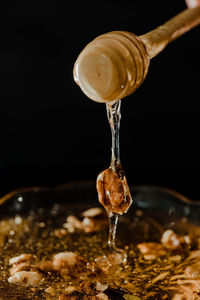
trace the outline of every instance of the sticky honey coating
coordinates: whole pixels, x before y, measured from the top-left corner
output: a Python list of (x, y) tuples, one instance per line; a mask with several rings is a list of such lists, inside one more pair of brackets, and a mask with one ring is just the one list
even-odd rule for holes
[[(110, 167), (99, 174), (97, 178), (97, 189), (99, 202), (103, 205), (107, 212), (109, 216), (113, 214), (119, 214), (119, 215), (123, 214), (127, 211), (130, 206), (132, 202), (132, 199), (127, 181), (125, 175), (120, 173), (119, 170), (117, 172), (112, 169), (112, 167)], [(121, 170), (121, 164), (117, 167)]]
[(87, 45), (80, 54), (74, 66), (74, 79), (86, 95), (93, 100), (99, 102), (107, 103), (121, 99), (131, 94), (138, 88), (145, 78), (146, 76), (149, 64), (149, 58), (144, 44), (137, 36), (132, 33), (124, 31), (113, 31), (100, 36)]
[(103, 103), (107, 103), (121, 99), (133, 93), (141, 84), (144, 80), (147, 74), (150, 59), (159, 53), (171, 42), (196, 26), (200, 24), (200, 6), (185, 10), (167, 22), (153, 30), (145, 34), (138, 37), (132, 33), (124, 31), (115, 31), (104, 34), (98, 37), (86, 46), (80, 54), (74, 66), (74, 80), (80, 87), (85, 94), (92, 100)]

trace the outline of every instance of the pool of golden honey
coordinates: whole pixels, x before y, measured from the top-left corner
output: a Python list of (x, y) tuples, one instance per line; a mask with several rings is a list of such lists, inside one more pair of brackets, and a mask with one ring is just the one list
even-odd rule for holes
[[(117, 246), (125, 249), (128, 256), (126, 264), (116, 264), (110, 265), (105, 261), (104, 267), (100, 271), (93, 267), (95, 264), (95, 258), (107, 255), (107, 237), (104, 230), (89, 232), (84, 232), (81, 230), (72, 231), (65, 228), (66, 220), (58, 216), (57, 218), (44, 218), (31, 215), (25, 218), (18, 216), (0, 221), (0, 294), (2, 299), (11, 299), (17, 295), (17, 299), (61, 299), (60, 296), (70, 286), (77, 287), (85, 284), (94, 284), (99, 283), (108, 287), (107, 291), (108, 299), (173, 299), (173, 295), (180, 289), (180, 283), (176, 280), (189, 280), (185, 274), (185, 270), (188, 265), (198, 263), (198, 255), (191, 257), (191, 253), (195, 251), (200, 252), (198, 244), (198, 236), (195, 237), (196, 240), (195, 245), (173, 251), (167, 249), (165, 255), (157, 255), (153, 258), (145, 258), (138, 248), (138, 244), (146, 241), (159, 242), (165, 229), (154, 219), (143, 216), (140, 213), (131, 220), (127, 218), (121, 218), (116, 242)], [(34, 255), (35, 264), (45, 260), (50, 261), (55, 254), (68, 251), (74, 252), (81, 256), (86, 263), (84, 268), (77, 270), (75, 268), (73, 274), (68, 273), (61, 276), (60, 273), (50, 272), (43, 274), (43, 279), (40, 284), (33, 286), (7, 283), (10, 275), (8, 263), (10, 259), (23, 253), (30, 253)], [(51, 286), (56, 292), (55, 297), (48, 295), (45, 290)], [(194, 232), (192, 224), (189, 228), (185, 222), (183, 228), (188, 228)], [(195, 284), (199, 284), (200, 276), (197, 277)], [(87, 294), (88, 299), (93, 299), (91, 295)], [(115, 296), (111, 296), (113, 291)], [(3, 298), (6, 294), (8, 298)], [(187, 285), (192, 282), (186, 282)]]

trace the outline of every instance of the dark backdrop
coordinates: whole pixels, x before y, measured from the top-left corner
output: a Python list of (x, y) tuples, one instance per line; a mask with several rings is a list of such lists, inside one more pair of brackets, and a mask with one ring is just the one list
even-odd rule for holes
[[(105, 105), (96, 103), (87, 99), (73, 81), (72, 73), (73, 65), (82, 48), (95, 37), (103, 33), (114, 30), (128, 30), (140, 35), (161, 24), (185, 8), (184, 0), (168, 1), (143, 0), (121, 1), (96, 1), (90, 2), (64, 1), (5, 1), (6, 6), (0, 8), (0, 71), (1, 75), (0, 102), (0, 194), (22, 186), (43, 185), (53, 186), (77, 179), (95, 179), (98, 172), (109, 165), (110, 157), (111, 138), (105, 112)], [(200, 198), (199, 182), (200, 176), (199, 138), (200, 124), (199, 92), (200, 78), (200, 26), (171, 44), (160, 54), (152, 60), (147, 78), (143, 84), (134, 94), (123, 100), (121, 128), (121, 159), (130, 184), (156, 184), (170, 187), (195, 198)]]

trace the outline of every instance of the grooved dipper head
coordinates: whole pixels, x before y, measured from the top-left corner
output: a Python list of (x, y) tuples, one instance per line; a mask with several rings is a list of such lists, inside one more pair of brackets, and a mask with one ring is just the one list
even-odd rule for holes
[(87, 45), (80, 54), (74, 66), (74, 79), (76, 82), (87, 96), (94, 101), (106, 103), (113, 101), (119, 100), (131, 94), (138, 88), (145, 78), (146, 76), (149, 64), (149, 59), (144, 44), (138, 37), (131, 33), (124, 31), (115, 31), (99, 36)]

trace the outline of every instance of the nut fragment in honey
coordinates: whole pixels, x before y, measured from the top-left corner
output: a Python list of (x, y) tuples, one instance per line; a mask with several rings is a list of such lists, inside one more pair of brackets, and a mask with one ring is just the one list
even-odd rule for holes
[(89, 209), (82, 212), (82, 216), (85, 217), (95, 217), (101, 215), (105, 214), (104, 213), (104, 211), (99, 207), (93, 207)]
[(109, 299), (107, 295), (103, 293), (100, 293), (96, 295), (96, 299), (101, 300), (109, 300)]
[(193, 264), (189, 266), (187, 266), (187, 268), (185, 270), (186, 275), (191, 278), (196, 279), (200, 279), (200, 262), (198, 263)]
[(21, 255), (14, 257), (9, 260), (9, 265), (13, 265), (18, 264), (23, 262), (32, 260), (33, 257), (32, 254), (21, 254)]
[(102, 204), (109, 214), (121, 214), (125, 213), (128, 209), (132, 202), (132, 200), (126, 178), (124, 175), (122, 177), (118, 172), (112, 171), (114, 170), (110, 167), (99, 174), (97, 180), (97, 187), (99, 202)]
[(167, 248), (173, 250), (180, 250), (184, 248), (189, 248), (193, 246), (195, 242), (193, 237), (190, 235), (180, 236), (176, 234), (173, 230), (169, 229), (167, 229), (163, 234), (161, 240), (162, 244)]
[(42, 279), (41, 275), (37, 272), (27, 271), (19, 271), (21, 272), (17, 272), (12, 276), (8, 278), (8, 282), (11, 283), (15, 283), (13, 284), (19, 283), (27, 285), (37, 285)]
[(49, 294), (51, 296), (55, 296), (56, 295), (56, 291), (53, 287), (49, 286), (49, 287), (45, 289), (45, 292)]
[[(105, 213), (101, 208), (95, 207), (87, 210), (81, 213), (81, 216), (84, 217), (82, 220), (78, 219), (76, 216), (72, 215), (68, 216), (66, 220), (68, 222), (63, 224), (63, 227), (67, 229), (69, 233), (73, 233), (76, 229), (81, 230), (82, 230), (87, 233), (88, 233), (101, 230), (107, 226), (107, 218)], [(59, 232), (59, 237), (60, 235), (60, 230)]]
[(71, 216), (68, 216), (66, 220), (67, 222), (67, 223), (71, 224), (74, 228), (78, 229), (83, 230), (83, 225), (81, 221), (75, 216), (73, 215), (69, 215)]
[(53, 266), (55, 270), (59, 270), (63, 268), (74, 266), (77, 262), (78, 257), (75, 253), (71, 252), (61, 252), (57, 254), (56, 254), (53, 259)]
[(153, 260), (157, 258), (155, 257), (163, 256), (167, 254), (167, 252), (163, 245), (159, 243), (153, 242), (144, 242), (137, 245), (137, 246), (140, 251), (144, 256), (145, 259), (148, 260)]
[(10, 273), (12, 277), (16, 272), (23, 271), (30, 271), (31, 267), (31, 266), (30, 264), (26, 262), (21, 262), (23, 263), (20, 263), (16, 265), (15, 265), (11, 268), (10, 269)]

